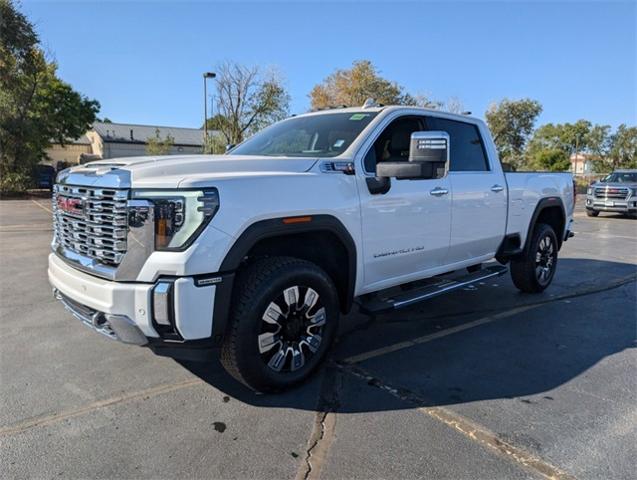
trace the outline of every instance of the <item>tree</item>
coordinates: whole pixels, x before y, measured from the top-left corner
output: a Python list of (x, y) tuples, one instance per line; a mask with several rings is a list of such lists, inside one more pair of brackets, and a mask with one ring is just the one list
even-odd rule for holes
[(451, 113), (460, 114), (466, 111), (466, 109), (463, 103), (458, 97), (454, 97), (449, 98), (444, 107), (446, 111)]
[(45, 150), (53, 141), (63, 145), (70, 139), (79, 138), (91, 125), (99, 108), (99, 102), (87, 98), (77, 92), (68, 84), (57, 77), (55, 63), (47, 60), (39, 45), (39, 40), (32, 25), (11, 0), (0, 0), (0, 175), (15, 178), (29, 175), (35, 164), (45, 157)]
[(621, 168), (637, 168), (637, 127), (629, 127), (624, 124), (620, 124), (615, 133), (611, 136), (609, 154), (608, 156), (612, 169)]
[(380, 104), (389, 105), (393, 104), (416, 105), (420, 99), (405, 92), (403, 87), (396, 83), (381, 77), (379, 72), (369, 59), (354, 62), (350, 69), (337, 69), (320, 83), (314, 86), (309, 95), (312, 109), (322, 109), (340, 106), (361, 106), (370, 97)]
[(223, 136), (226, 144), (238, 144), (247, 136), (278, 120), (284, 119), (288, 115), (289, 101), (289, 96), (279, 76), (273, 72), (264, 72), (258, 67), (248, 67), (232, 62), (224, 62), (216, 67), (216, 79), (217, 95), (216, 102), (218, 114), (215, 118), (218, 128)]
[(166, 155), (170, 153), (171, 149), (174, 144), (174, 138), (168, 134), (162, 139), (158, 127), (155, 131), (155, 136), (148, 138), (146, 148), (146, 153), (149, 155)]
[[(599, 136), (603, 134), (604, 127), (598, 127), (593, 134), (593, 125), (589, 121), (581, 119), (574, 123), (554, 124), (551, 123), (544, 125), (536, 130), (529, 144), (528, 152), (531, 159), (536, 158), (541, 151), (546, 150), (562, 150), (568, 158), (574, 157), (576, 162), (579, 160), (580, 156), (585, 154), (591, 156), (591, 146), (593, 141), (597, 142), (604, 140)], [(596, 148), (602, 148), (602, 144), (597, 143)]]
[(542, 106), (537, 100), (528, 99), (514, 100), (505, 99), (498, 103), (492, 104), (486, 113), (486, 119), (496, 144), (501, 161), (512, 164), (515, 168), (519, 168), (524, 162), (523, 156), (527, 142), (533, 131), (537, 118), (542, 111)]
[(624, 124), (620, 125), (612, 135), (610, 126), (594, 124), (586, 120), (579, 120), (574, 123), (554, 124), (550, 123), (542, 126), (536, 130), (528, 146), (528, 156), (533, 161), (544, 151), (561, 150), (569, 159), (574, 155), (585, 154), (593, 163), (595, 172), (606, 172), (616, 168), (632, 168), (637, 167), (637, 127), (629, 127)]
[(610, 168), (607, 161), (610, 151), (611, 146), (610, 127), (609, 125), (599, 125), (595, 124), (590, 130), (587, 137), (588, 152), (593, 165), (593, 170), (598, 173), (607, 172)]
[(570, 157), (562, 149), (546, 149), (538, 151), (533, 159), (533, 167), (539, 170), (558, 171), (569, 171), (571, 167)]
[(579, 153), (588, 153), (591, 141), (592, 123), (586, 120), (579, 120), (575, 123), (553, 124), (552, 123), (546, 124), (536, 130), (530, 143), (529, 147), (531, 150), (550, 149), (561, 149), (570, 156)]

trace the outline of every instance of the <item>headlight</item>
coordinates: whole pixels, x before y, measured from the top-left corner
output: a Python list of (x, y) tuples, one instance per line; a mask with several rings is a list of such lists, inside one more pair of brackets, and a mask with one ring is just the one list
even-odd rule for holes
[(156, 191), (134, 190), (132, 194), (132, 199), (145, 199), (153, 203), (155, 232), (155, 250), (181, 250), (189, 246), (210, 221), (219, 208), (219, 198), (217, 189), (202, 190)]
[(589, 187), (587, 189), (587, 195), (592, 195), (592, 189), (593, 188)]

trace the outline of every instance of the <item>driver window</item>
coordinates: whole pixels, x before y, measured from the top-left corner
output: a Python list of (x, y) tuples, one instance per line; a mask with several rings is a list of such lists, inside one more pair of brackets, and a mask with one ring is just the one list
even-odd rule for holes
[(365, 170), (370, 173), (376, 171), (376, 165), (378, 162), (389, 161), (393, 162), (400, 161), (408, 161), (411, 136), (413, 132), (424, 130), (424, 123), (421, 118), (412, 116), (399, 118), (390, 123), (376, 140), (365, 156), (364, 163)]

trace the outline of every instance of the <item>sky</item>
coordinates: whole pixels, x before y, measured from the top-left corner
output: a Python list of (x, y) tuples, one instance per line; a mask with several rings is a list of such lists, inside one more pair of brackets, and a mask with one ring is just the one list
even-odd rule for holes
[(527, 97), (540, 101), (544, 109), (537, 124), (573, 122), (581, 118), (615, 127), (622, 123), (637, 124), (636, 70), (637, 60), (637, 2), (573, 1), (412, 2), (362, 1), (334, 2), (249, 2), (111, 1), (78, 1), (70, 2), (22, 0), (21, 9), (35, 25), (45, 49), (58, 63), (60, 77), (82, 93), (101, 102), (100, 116), (116, 122), (191, 127), (203, 125), (203, 97), (202, 74), (224, 60), (275, 69), (282, 74), (291, 97), (291, 114), (309, 110), (308, 94), (314, 85), (338, 68), (348, 68), (354, 60), (370, 59), (385, 78), (396, 81), (412, 94), (424, 94), (443, 101), (455, 96), (476, 116), (482, 117), (490, 104), (503, 98), (517, 99)]

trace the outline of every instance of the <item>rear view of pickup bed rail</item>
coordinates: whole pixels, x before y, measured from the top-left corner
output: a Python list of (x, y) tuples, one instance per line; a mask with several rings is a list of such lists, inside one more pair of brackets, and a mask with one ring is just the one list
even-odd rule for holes
[(415, 107), (381, 107), (369, 102), (363, 107), (322, 111), (293, 117), (272, 125), (221, 156), (146, 157), (99, 161), (62, 171), (54, 188), (54, 234), (48, 274), (57, 296), (78, 319), (111, 338), (149, 347), (159, 354), (206, 358), (217, 351), (229, 374), (259, 392), (282, 390), (305, 379), (320, 365), (334, 339), (340, 317), (356, 304), (370, 312), (404, 307), (505, 272), (507, 267), (480, 267), (494, 258), (510, 269), (514, 284), (523, 292), (540, 293), (550, 285), (556, 270), (558, 252), (571, 233), (574, 196), (571, 174), (547, 173), (504, 173), (487, 126), (478, 119)]

